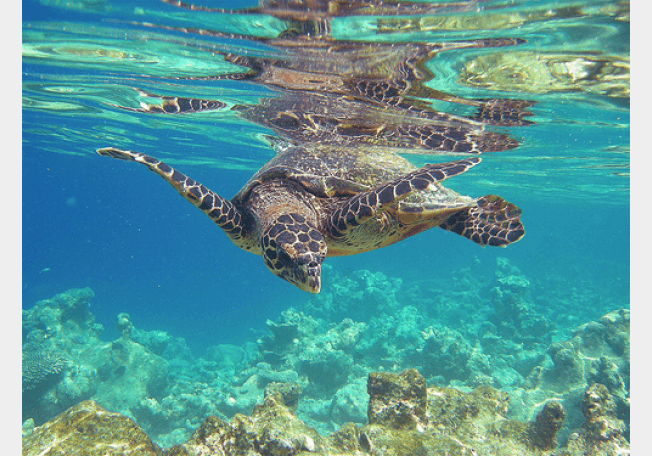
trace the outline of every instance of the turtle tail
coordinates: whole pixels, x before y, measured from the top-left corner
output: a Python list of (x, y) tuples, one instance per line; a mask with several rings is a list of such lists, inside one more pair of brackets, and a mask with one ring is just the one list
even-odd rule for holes
[(514, 205), (495, 195), (488, 195), (477, 199), (476, 205), (465, 208), (453, 214), (439, 225), (442, 229), (454, 232), (471, 240), (482, 246), (499, 246), (504, 247), (511, 243), (518, 241), (525, 233), (524, 228), (520, 220), (521, 210)]
[(99, 155), (127, 161), (133, 161), (143, 164), (167, 181), (186, 199), (201, 210), (228, 234), (227, 235), (235, 242), (243, 237), (242, 213), (229, 201), (221, 197), (201, 184), (193, 180), (164, 163), (152, 157), (142, 153), (122, 150), (110, 147), (96, 150)]

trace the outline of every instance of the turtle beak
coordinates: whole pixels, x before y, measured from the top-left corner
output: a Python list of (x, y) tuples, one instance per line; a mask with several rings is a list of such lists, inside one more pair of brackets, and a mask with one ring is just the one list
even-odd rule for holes
[(299, 287), (306, 291), (315, 294), (320, 293), (321, 283), (321, 265), (307, 267), (306, 275), (306, 280), (304, 283), (304, 287)]
[(284, 218), (283, 222), (272, 226), (266, 230), (261, 239), (261, 254), (269, 270), (277, 276), (289, 282), (304, 291), (315, 294), (320, 292), (321, 286), (321, 266), (327, 251), (327, 244), (317, 229), (312, 227), (302, 216), (297, 215), (283, 216), (287, 219), (295, 220), (294, 225)]
[(300, 262), (294, 265), (293, 270), (286, 279), (302, 290), (308, 292), (315, 294), (319, 293), (321, 288), (321, 259), (318, 260), (311, 256), (312, 261), (308, 262)]
[(291, 273), (282, 275), (280, 276), (303, 291), (315, 294), (319, 293), (321, 288), (321, 264), (312, 264), (308, 265), (300, 265), (294, 268)]

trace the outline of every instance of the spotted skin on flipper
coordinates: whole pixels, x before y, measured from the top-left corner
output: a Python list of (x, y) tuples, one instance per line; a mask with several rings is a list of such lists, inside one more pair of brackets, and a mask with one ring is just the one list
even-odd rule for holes
[(440, 227), (448, 231), (454, 232), (483, 246), (505, 246), (520, 239), (524, 234), (524, 229), (520, 220), (521, 210), (514, 205), (495, 195), (488, 195), (478, 199), (476, 205), (455, 213), (443, 222)]
[(149, 169), (163, 178), (169, 183), (186, 199), (201, 210), (221, 228), (225, 231), (234, 242), (242, 241), (244, 228), (240, 211), (230, 202), (226, 200), (204, 186), (157, 159), (142, 153), (122, 150), (115, 148), (103, 148), (96, 151), (99, 155), (127, 161), (134, 161), (145, 165)]
[(453, 162), (438, 164), (430, 164), (406, 174), (366, 192), (359, 193), (340, 205), (340, 207), (332, 213), (328, 229), (331, 236), (335, 238), (344, 237), (348, 231), (375, 217), (381, 212), (414, 192), (426, 190), (437, 182), (462, 173), (479, 163), (482, 159), (474, 157)]

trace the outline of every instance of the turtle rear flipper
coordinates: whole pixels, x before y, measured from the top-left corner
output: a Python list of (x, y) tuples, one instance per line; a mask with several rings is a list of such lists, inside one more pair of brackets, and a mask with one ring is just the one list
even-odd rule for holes
[(234, 242), (239, 241), (243, 236), (242, 216), (239, 210), (230, 202), (221, 197), (201, 184), (193, 180), (164, 163), (146, 154), (109, 147), (96, 150), (99, 155), (127, 161), (133, 161), (143, 164), (170, 183), (180, 194), (212, 219), (217, 225), (221, 227)]
[(432, 190), (435, 183), (465, 172), (480, 162), (480, 158), (474, 157), (452, 162), (437, 164), (429, 164), (369, 190), (358, 194), (341, 203), (338, 208), (334, 210), (330, 216), (328, 230), (331, 236), (335, 238), (342, 238), (346, 236), (348, 231), (375, 217), (379, 214), (416, 191)]
[(521, 210), (514, 205), (495, 195), (488, 195), (478, 199), (475, 205), (456, 212), (439, 225), (442, 229), (454, 232), (471, 240), (482, 246), (499, 246), (503, 247), (520, 239), (526, 233), (520, 220)]

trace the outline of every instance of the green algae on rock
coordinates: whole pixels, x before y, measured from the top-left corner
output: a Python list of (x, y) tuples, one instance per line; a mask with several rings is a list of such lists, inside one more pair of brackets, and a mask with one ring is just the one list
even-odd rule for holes
[(368, 420), (370, 424), (382, 423), (396, 429), (424, 429), (427, 424), (427, 388), (425, 379), (414, 369), (409, 369), (398, 375), (390, 373), (371, 373), (368, 379), (367, 390), (370, 396), (368, 411)]
[(109, 412), (93, 401), (84, 401), (61, 414), (52, 420), (37, 428), (29, 435), (23, 438), (23, 456), (132, 456), (157, 456), (161, 454), (160, 448), (152, 442), (146, 434), (130, 419), (117, 413)]
[(629, 444), (623, 436), (625, 426), (622, 420), (616, 417), (616, 405), (613, 398), (609, 393), (607, 388), (603, 385), (595, 383), (584, 392), (582, 403), (582, 410), (586, 421), (583, 427), (575, 432), (569, 437), (566, 447), (559, 455), (564, 456), (601, 455), (629, 455)]
[(517, 455), (521, 456), (562, 454), (566, 456), (585, 455), (623, 455), (629, 453), (629, 445), (622, 435), (623, 424), (613, 416), (615, 406), (606, 388), (598, 383), (586, 390), (583, 408), (587, 422), (560, 452), (555, 451), (555, 434), (566, 416), (559, 402), (548, 402), (533, 422), (525, 423), (505, 418), (509, 395), (489, 387), (481, 387), (468, 394), (451, 388), (426, 388), (425, 380), (414, 368), (398, 374), (375, 373), (369, 374), (369, 424), (360, 427), (350, 422), (326, 438), (296, 417), (292, 410), (297, 392), (294, 386), (275, 385), (269, 389), (262, 404), (256, 406), (250, 416), (238, 414), (229, 422), (213, 416), (207, 418), (186, 443), (162, 450), (129, 418), (104, 410), (92, 401), (83, 402), (36, 429), (23, 439), (23, 456), (85, 455), (202, 456), (212, 455), (229, 456), (287, 456), (316, 454), (350, 456), (368, 454), (379, 456), (432, 455), (441, 453), (453, 456), (470, 454)]

